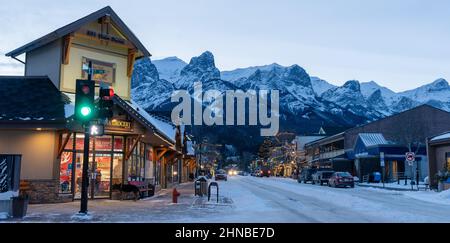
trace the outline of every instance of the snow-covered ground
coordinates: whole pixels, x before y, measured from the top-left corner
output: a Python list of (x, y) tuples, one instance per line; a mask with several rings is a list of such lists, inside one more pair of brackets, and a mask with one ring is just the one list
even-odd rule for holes
[(219, 181), (220, 202), (216, 205), (214, 196), (209, 203), (206, 198), (193, 197), (193, 184), (185, 184), (178, 187), (181, 194), (178, 204), (171, 204), (171, 191), (167, 190), (152, 198), (136, 201), (119, 201), (105, 200), (89, 201), (90, 218), (81, 220), (74, 216), (79, 208), (79, 202), (45, 205), (30, 205), (27, 217), (21, 220), (7, 220), (6, 222), (114, 222), (176, 222), (247, 223), (326, 222), (360, 222), (364, 223), (377, 222), (450, 222), (450, 192), (438, 193), (427, 191), (414, 192), (408, 191), (403, 192), (361, 187), (341, 189), (307, 184), (300, 184), (291, 179), (277, 178), (230, 177), (228, 181)]

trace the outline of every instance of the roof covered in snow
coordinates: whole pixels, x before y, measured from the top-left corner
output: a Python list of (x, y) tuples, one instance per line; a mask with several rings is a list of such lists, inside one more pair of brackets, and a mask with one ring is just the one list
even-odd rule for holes
[(171, 143), (175, 143), (176, 129), (175, 125), (168, 121), (166, 121), (161, 118), (154, 115), (150, 114), (137, 104), (133, 101), (125, 101), (116, 95), (115, 100), (120, 104), (129, 106), (132, 109), (131, 112), (135, 112), (141, 119), (141, 122), (143, 122), (147, 125), (153, 128), (155, 132), (169, 140)]
[(362, 133), (358, 135), (360, 136), (359, 137), (365, 146), (367, 147), (379, 145), (386, 145), (390, 143), (384, 138), (384, 136), (380, 133)]
[(443, 134), (432, 138), (430, 141), (432, 142), (436, 142), (438, 141), (450, 139), (450, 132)]
[(0, 123), (10, 122), (59, 123), (65, 123), (65, 105), (71, 101), (57, 89), (48, 77), (16, 76), (0, 76)]

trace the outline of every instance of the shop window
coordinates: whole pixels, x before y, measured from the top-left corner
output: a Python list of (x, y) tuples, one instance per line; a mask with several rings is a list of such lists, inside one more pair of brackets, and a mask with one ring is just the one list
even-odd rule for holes
[(61, 156), (60, 167), (60, 188), (59, 192), (62, 193), (71, 193), (72, 191), (72, 182), (73, 162), (73, 153), (71, 152), (63, 152)]
[(67, 150), (73, 150), (73, 134), (62, 134), (62, 136), (61, 143), (62, 143), (66, 140), (67, 136), (70, 136), (69, 140), (65, 146), (64, 149)]
[(113, 167), (112, 184), (115, 185), (122, 184), (123, 182), (123, 154), (114, 154), (113, 159)]
[(104, 136), (100, 137), (95, 137), (95, 151), (111, 151), (113, 148), (112, 141), (112, 137), (110, 136)]
[[(84, 150), (84, 134), (76, 134), (76, 150)], [(90, 139), (90, 147), (92, 150), (93, 144), (94, 139)]]
[(119, 152), (123, 152), (123, 137), (114, 137), (114, 151)]

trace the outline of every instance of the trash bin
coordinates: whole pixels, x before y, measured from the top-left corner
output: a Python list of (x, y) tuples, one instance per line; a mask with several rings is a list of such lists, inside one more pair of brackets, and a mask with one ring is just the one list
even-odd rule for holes
[(29, 199), (27, 196), (20, 196), (18, 197), (13, 197), (12, 200), (12, 213), (14, 218), (22, 218), (26, 215)]
[(380, 183), (381, 181), (381, 173), (379, 172), (374, 172), (373, 175), (373, 182), (376, 183)]
[(207, 195), (208, 185), (208, 181), (206, 177), (205, 176), (201, 176), (196, 180), (194, 184), (195, 186), (195, 195), (204, 196), (202, 195)]

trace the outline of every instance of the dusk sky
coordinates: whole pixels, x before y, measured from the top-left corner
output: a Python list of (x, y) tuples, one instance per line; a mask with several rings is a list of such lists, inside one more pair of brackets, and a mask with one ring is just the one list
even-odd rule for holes
[(311, 75), (319, 77), (339, 86), (352, 78), (364, 82), (373, 80), (382, 85), (397, 91), (412, 89), (440, 78), (450, 79), (450, 1), (446, 0), (284, 0), (201, 0), (128, 1), (81, 0), (74, 1), (18, 0), (2, 2), (0, 6), (0, 75), (23, 75), (23, 68), (20, 63), (4, 56), (6, 52), (18, 47), (109, 4), (141, 40), (153, 55), (153, 60), (175, 55), (188, 62), (192, 56), (197, 56), (208, 49), (215, 55), (217, 67), (223, 71), (243, 67), (269, 64), (274, 62), (284, 65), (299, 64)]

